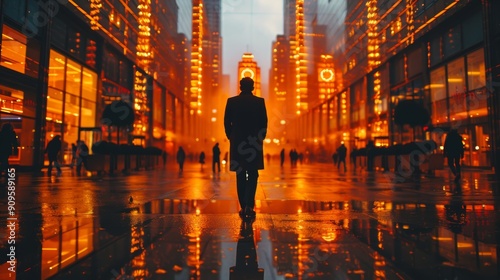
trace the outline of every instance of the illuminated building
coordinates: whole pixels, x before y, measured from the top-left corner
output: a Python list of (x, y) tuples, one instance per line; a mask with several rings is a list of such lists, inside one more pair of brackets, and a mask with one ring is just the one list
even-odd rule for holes
[(222, 40), (220, 34), (220, 21), (221, 5), (220, 0), (195, 0), (193, 4), (192, 32), (190, 88), (190, 115), (195, 116), (192, 123), (195, 134), (196, 141), (202, 140), (202, 145), (206, 145), (209, 139), (214, 140), (223, 136), (222, 130), (215, 132), (215, 129), (202, 129), (202, 127), (212, 127), (218, 124), (216, 127), (222, 127), (222, 124), (217, 122), (217, 117), (214, 121), (211, 116), (211, 111), (222, 111), (217, 107), (220, 103), (216, 102), (220, 93), (220, 85), (222, 77), (221, 64), (221, 56)]
[[(475, 2), (458, 0), (452, 1), (388, 1), (366, 0), (362, 1), (319, 1), (318, 8), (318, 23), (327, 26), (326, 35), (327, 53), (333, 56), (337, 93), (318, 106), (327, 110), (311, 108), (295, 121), (305, 140), (314, 138), (314, 131), (305, 128), (313, 128), (315, 120), (329, 119), (326, 125), (320, 124), (320, 134), (327, 134), (333, 150), (339, 141), (348, 141), (348, 149), (364, 147), (369, 140), (374, 140), (377, 146), (411, 142), (415, 139), (432, 139), (442, 146), (445, 134), (452, 127), (458, 127), (464, 139), (466, 148), (464, 164), (474, 166), (488, 166), (492, 164), (491, 149), (500, 145), (492, 142), (498, 135), (496, 126), (491, 123), (493, 108), (488, 109), (487, 103), (488, 93), (497, 86), (498, 80), (495, 75), (488, 77), (487, 71), (498, 72), (497, 48), (490, 47), (499, 34), (491, 29), (491, 23), (488, 19), (490, 5), (498, 5), (495, 1)], [(412, 128), (395, 126), (391, 112), (400, 100), (414, 100), (424, 105), (431, 114), (430, 130), (424, 132), (421, 127)], [(478, 32), (483, 25), (489, 27), (483, 32)], [(498, 108), (498, 102), (493, 100), (494, 105)]]
[(281, 126), (273, 130), (268, 131), (270, 140), (271, 138), (280, 139), (280, 145), (291, 141), (288, 137), (291, 133), (290, 129), (291, 127), (286, 124), (291, 122), (296, 117), (295, 102), (295, 96), (294, 75), (295, 69), (291, 68), (290, 49), (289, 42), (285, 35), (278, 35), (272, 46), (272, 57), (271, 66), (269, 72), (269, 100), (266, 106), (274, 109), (272, 114), (269, 114), (270, 123), (279, 123)]
[(254, 61), (254, 57), (252, 53), (244, 53), (242, 56), (242, 60), (238, 64), (238, 77), (237, 81), (238, 83), (237, 87), (239, 92), (240, 87), (239, 82), (242, 78), (247, 77), (251, 78), (254, 82), (254, 89), (253, 94), (256, 96), (261, 96), (261, 92), (260, 71), (260, 67), (258, 66), (256, 61)]
[[(11, 158), (11, 163), (20, 167), (39, 170), (44, 164), (44, 146), (55, 135), (61, 135), (63, 143), (63, 164), (69, 164), (71, 157), (71, 144), (83, 139), (90, 148), (95, 141), (101, 140), (150, 146), (173, 150), (173, 142), (183, 139), (185, 129), (188, 104), (184, 97), (186, 88), (182, 68), (188, 54), (186, 50), (186, 41), (177, 35), (178, 7), (175, 1), (159, 1), (143, 0), (132, 2), (111, 4), (107, 1), (93, 0), (82, 6), (79, 1), (54, 2), (56, 13), (48, 15), (45, 8), (28, 0), (17, 1), (7, 0), (2, 2), (2, 46), (0, 68), (1, 123), (10, 122), (15, 128), (20, 146), (19, 153)], [(135, 122), (131, 130), (123, 129), (118, 140), (116, 129), (101, 125), (100, 120), (105, 106), (115, 100), (123, 100), (135, 108)], [(34, 23), (33, 15), (40, 15), (48, 21), (44, 24)]]

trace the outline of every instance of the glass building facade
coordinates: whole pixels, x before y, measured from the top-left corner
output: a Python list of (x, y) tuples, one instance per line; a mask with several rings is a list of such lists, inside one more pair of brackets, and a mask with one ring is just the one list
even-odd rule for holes
[[(331, 154), (342, 141), (348, 143), (348, 149), (364, 147), (368, 141), (373, 140), (377, 146), (386, 146), (418, 140), (432, 139), (442, 148), (447, 130), (457, 128), (463, 137), (466, 150), (464, 164), (469, 166), (490, 167), (492, 163), (492, 129), (490, 119), (494, 112), (488, 107), (488, 89), (487, 58), (493, 56), (488, 53), (485, 38), (487, 31), (486, 15), (482, 3), (474, 1), (418, 1), (410, 2), (365, 0), (363, 6), (356, 1), (347, 1), (340, 10), (338, 1), (319, 1), (317, 15), (320, 23), (326, 24), (327, 52), (333, 55), (336, 78), (334, 96), (311, 109), (294, 124), (298, 132), (295, 143), (305, 143), (308, 150), (318, 152), (326, 148)], [(394, 124), (393, 111), (399, 101), (411, 99), (421, 103), (430, 113), (432, 121), (425, 127), (399, 127)], [(318, 124), (322, 129), (313, 129), (316, 119), (326, 121), (326, 125)], [(331, 35), (336, 30), (344, 30), (342, 38)], [(328, 147), (320, 147), (321, 143), (328, 143)]]
[[(175, 1), (157, 2), (148, 0), (132, 1), (51, 1), (47, 3), (33, 0), (4, 0), (1, 5), (0, 30), (2, 34), (0, 68), (0, 123), (10, 123), (14, 126), (20, 146), (19, 152), (10, 158), (10, 163), (21, 168), (40, 170), (45, 164), (44, 147), (56, 135), (60, 135), (63, 143), (62, 163), (69, 164), (71, 160), (71, 144), (79, 140), (85, 141), (89, 147), (98, 140), (158, 147), (174, 153), (176, 145), (185, 138), (188, 105), (185, 100), (186, 86), (185, 76), (186, 62), (189, 57), (185, 37), (177, 33), (177, 25), (191, 25), (191, 19), (185, 17), (178, 23), (179, 7)], [(133, 125), (118, 134), (115, 128), (102, 125), (100, 120), (105, 106), (116, 100), (126, 101), (134, 108), (135, 120)]]

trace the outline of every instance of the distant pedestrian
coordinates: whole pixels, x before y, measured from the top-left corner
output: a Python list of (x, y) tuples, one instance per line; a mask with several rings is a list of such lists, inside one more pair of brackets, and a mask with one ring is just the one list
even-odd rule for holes
[(216, 173), (216, 167), (217, 165), (217, 170), (220, 174), (221, 169), (220, 166), (220, 156), (221, 152), (219, 147), (219, 143), (217, 143), (213, 146), (212, 151), (212, 169), (213, 173)]
[(88, 165), (87, 161), (89, 153), (89, 149), (85, 142), (81, 140), (80, 140), (77, 147), (78, 161), (76, 170), (78, 176), (79, 174), (80, 176), (82, 164), (85, 168), (86, 171), (88, 169)]
[(251, 219), (255, 217), (255, 196), (259, 174), (258, 170), (264, 169), (264, 163), (263, 142), (266, 136), (268, 120), (264, 98), (253, 96), (254, 82), (251, 78), (245, 77), (240, 80), (240, 87), (241, 91), (239, 95), (227, 99), (227, 103), (225, 108), (224, 123), (225, 133), (230, 142), (230, 158), (231, 156), (230, 170), (236, 172), (238, 199), (241, 207), (239, 214), (242, 219)]
[(70, 165), (71, 169), (72, 167), (77, 165), (78, 160), (77, 153), (77, 145), (74, 143), (72, 143), (71, 146), (71, 156), (72, 156)]
[(448, 160), (448, 165), (451, 171), (455, 177), (455, 182), (459, 181), (461, 177), (461, 167), (460, 162), (464, 155), (464, 151), (463, 140), (462, 136), (458, 133), (457, 129), (451, 129), (449, 133), (447, 134), (444, 145), (444, 154)]
[(199, 156), (199, 162), (201, 166), (201, 168), (202, 170), (205, 162), (205, 160), (206, 156), (204, 152), (202, 151)]
[(5, 172), (5, 176), (7, 176), (9, 167), (9, 156), (17, 153), (18, 145), (17, 136), (14, 130), (12, 125), (9, 123), (5, 123), (0, 131), (0, 173)]
[(283, 148), (280, 153), (280, 166), (282, 167), (284, 163), (285, 157), (285, 149)]
[(176, 159), (179, 166), (179, 172), (181, 172), (183, 171), (183, 167), (186, 156), (186, 154), (181, 145), (178, 149), (176, 156)]
[(344, 167), (344, 172), (348, 171), (347, 170), (346, 165), (346, 161), (347, 149), (344, 144), (343, 141), (339, 147), (338, 147), (336, 151), (338, 155), (338, 159), (337, 166), (340, 171), (340, 166), (342, 162)]
[(338, 153), (336, 152), (335, 151), (332, 155), (332, 159), (335, 166), (337, 165), (338, 159)]
[(167, 155), (168, 155), (166, 151), (164, 150), (163, 149), (162, 155), (163, 165), (166, 166), (167, 160)]
[(55, 135), (48, 143), (46, 147), (45, 152), (47, 154), (49, 163), (48, 168), (47, 175), (50, 177), (52, 173), (53, 164), (56, 167), (57, 171), (57, 176), (60, 176), (62, 173), (62, 169), (61, 171), (59, 160), (58, 160), (61, 149), (62, 144), (60, 135)]
[(365, 148), (366, 148), (367, 166), (367, 171), (374, 171), (374, 163), (375, 145), (373, 141), (374, 140), (369, 140)]
[(358, 150), (355, 146), (350, 153), (350, 158), (351, 162), (353, 165), (354, 170), (356, 170), (357, 166), (356, 161)]

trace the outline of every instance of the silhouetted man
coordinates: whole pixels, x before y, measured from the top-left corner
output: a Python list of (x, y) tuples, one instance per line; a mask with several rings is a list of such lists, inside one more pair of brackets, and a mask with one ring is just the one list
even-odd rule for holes
[(220, 173), (221, 170), (220, 165), (220, 156), (221, 152), (219, 147), (219, 143), (216, 143), (212, 149), (212, 155), (213, 153), (212, 162), (212, 170), (214, 174), (216, 171), (216, 166), (219, 173)]
[(179, 166), (179, 172), (181, 172), (183, 171), (183, 167), (186, 156), (186, 154), (183, 148), (180, 146), (178, 149), (176, 156), (176, 159)]
[(252, 225), (253, 221), (248, 222), (242, 221), (240, 228), (240, 236), (237, 243), (236, 256), (236, 265), (230, 268), (230, 280), (251, 280), (257, 280), (264, 279), (264, 271), (262, 268), (258, 268), (258, 265), (256, 249)]
[(58, 158), (62, 146), (61, 137), (60, 135), (55, 135), (48, 143), (46, 149), (45, 148), (45, 153), (47, 153), (49, 163), (48, 168), (48, 174), (47, 174), (50, 178), (52, 171), (53, 166), (54, 164), (57, 170), (57, 176), (60, 176), (62, 172)]
[(344, 167), (344, 172), (346, 172), (346, 161), (347, 149), (344, 144), (345, 143), (341, 143), (341, 145), (337, 148), (336, 153), (337, 151), (338, 159), (337, 166), (340, 171), (340, 166), (342, 162)]
[(237, 96), (228, 98), (225, 110), (224, 121), (225, 133), (230, 142), (230, 170), (236, 172), (238, 197), (241, 209), (239, 213), (241, 218), (250, 218), (255, 216), (254, 205), (255, 207), (255, 196), (257, 185), (257, 180), (259, 175), (258, 170), (264, 168), (263, 140), (266, 138), (268, 119), (264, 99), (253, 95), (254, 81), (250, 78), (246, 77), (240, 80), (241, 93)]
[(17, 152), (18, 144), (17, 140), (17, 136), (12, 125), (9, 123), (5, 123), (0, 131), (0, 173), (5, 172), (5, 176), (7, 177), (9, 166), (9, 157)]
[(280, 166), (282, 167), (284, 163), (285, 157), (285, 149), (283, 148), (280, 153)]
[(448, 164), (450, 169), (455, 176), (455, 182), (459, 182), (461, 175), (461, 170), (460, 161), (464, 156), (464, 149), (462, 140), (463, 140), (462, 136), (458, 132), (456, 129), (451, 129), (449, 133), (447, 134), (444, 145), (444, 154), (448, 160)]

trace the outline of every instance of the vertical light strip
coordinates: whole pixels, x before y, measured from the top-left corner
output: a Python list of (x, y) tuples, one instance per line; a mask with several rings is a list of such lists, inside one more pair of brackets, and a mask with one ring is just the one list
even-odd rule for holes
[(297, 109), (296, 113), (301, 115), (301, 111), (307, 110), (307, 67), (305, 41), (305, 30), (304, 7), (304, 0), (297, 0), (296, 5), (296, 45), (295, 49), (296, 77), (296, 101)]
[(138, 18), (139, 28), (137, 48), (137, 58), (140, 65), (142, 67), (148, 72), (150, 64), (152, 59), (150, 39), (151, 35), (150, 29), (151, 15), (151, 0), (139, 0), (138, 11), (139, 9)]
[(99, 14), (102, 7), (102, 3), (101, 0), (91, 0), (90, 5), (90, 13), (91, 21), (90, 19), (91, 29), (93, 30), (97, 30), (99, 29), (99, 25), (98, 23), (100, 18)]
[(190, 100), (190, 114), (194, 114), (195, 111), (198, 115), (202, 113), (201, 109), (202, 89), (202, 48), (204, 28), (203, 23), (203, 0), (193, 0), (192, 37), (191, 67), (191, 77)]
[(407, 0), (406, 6), (407, 28), (407, 33), (409, 37), (409, 44), (413, 44), (414, 42), (414, 34), (415, 36), (414, 29), (415, 31), (414, 21), (415, 5), (415, 1), (413, 0)]
[(378, 16), (377, 11), (378, 13), (377, 4), (378, 0), (370, 0), (366, 2), (367, 10), (367, 22), (368, 54), (368, 64), (369, 70), (376, 68), (380, 63), (380, 49), (378, 35), (378, 25), (377, 27), (378, 20)]

